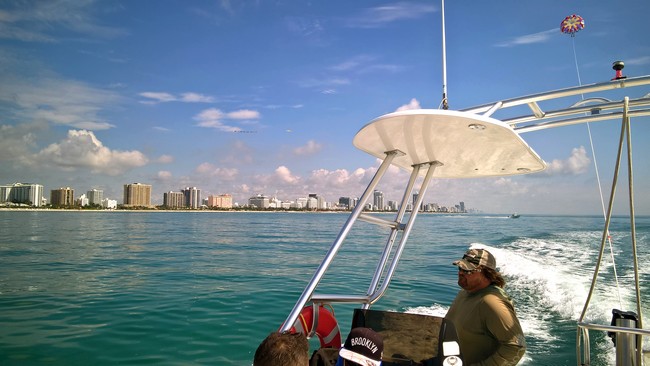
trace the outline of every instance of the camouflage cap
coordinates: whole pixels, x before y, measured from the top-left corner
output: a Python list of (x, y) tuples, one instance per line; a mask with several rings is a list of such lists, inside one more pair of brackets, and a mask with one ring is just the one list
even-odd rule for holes
[(453, 262), (453, 264), (458, 266), (463, 269), (468, 270), (473, 270), (481, 266), (482, 266), (496, 270), (496, 259), (491, 253), (484, 249), (469, 249), (463, 256), (463, 258), (459, 260)]

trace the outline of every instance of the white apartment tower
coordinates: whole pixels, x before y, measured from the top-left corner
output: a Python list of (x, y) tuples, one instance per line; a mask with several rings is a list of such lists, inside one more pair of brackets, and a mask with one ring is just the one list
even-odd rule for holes
[(15, 183), (13, 184), (0, 186), (0, 203), (5, 203), (9, 202), (13, 203), (30, 205), (36, 207), (41, 207), (43, 200), (43, 186), (39, 184), (23, 183)]
[(103, 190), (93, 189), (89, 191), (87, 191), (86, 196), (90, 205), (102, 205), (103, 197)]

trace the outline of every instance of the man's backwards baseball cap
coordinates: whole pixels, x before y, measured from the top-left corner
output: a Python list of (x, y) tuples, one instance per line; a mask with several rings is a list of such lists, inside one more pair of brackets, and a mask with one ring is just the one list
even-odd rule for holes
[(366, 366), (380, 366), (383, 350), (383, 340), (381, 336), (370, 328), (357, 327), (351, 330), (344, 344), (343, 348), (339, 351), (339, 356), (347, 360)]
[(464, 254), (463, 258), (452, 263), (465, 270), (475, 270), (478, 266), (482, 266), (496, 270), (496, 259), (491, 253), (484, 249), (470, 249)]

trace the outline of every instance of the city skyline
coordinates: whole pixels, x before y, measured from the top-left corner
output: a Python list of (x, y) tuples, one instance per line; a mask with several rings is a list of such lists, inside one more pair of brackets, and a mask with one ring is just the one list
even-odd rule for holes
[[(152, 185), (136, 182), (123, 185), (122, 207), (164, 207), (198, 209), (203, 206), (212, 207), (243, 207), (252, 205), (261, 208), (308, 208), (312, 206), (318, 209), (330, 209), (334, 207), (345, 205), (349, 209), (353, 208), (359, 200), (359, 196), (343, 196), (333, 199), (327, 198), (315, 193), (311, 193), (291, 199), (280, 199), (276, 196), (268, 196), (263, 193), (258, 193), (249, 197), (245, 203), (236, 202), (232, 201), (232, 195), (225, 193), (201, 198), (201, 189), (197, 187), (185, 187), (178, 192), (170, 191), (163, 193), (163, 204), (151, 204), (151, 198)], [(20, 191), (18, 197), (23, 197), (16, 202), (16, 194), (10, 188), (26, 188), (30, 186), (38, 186), (41, 193), (41, 204), (32, 206), (38, 207), (48, 205), (75, 207), (95, 204), (111, 208), (117, 207), (117, 201), (104, 196), (104, 191), (93, 188), (77, 196), (73, 187), (62, 187), (51, 189), (49, 203), (45, 193), (46, 189), (43, 185), (35, 183), (15, 183), (6, 185), (0, 185), (0, 203), (24, 203), (26, 195)], [(424, 212), (477, 212), (482, 210), (476, 208), (466, 209), (464, 201), (452, 205), (423, 201), (420, 210)], [(384, 200), (384, 195), (382, 191), (374, 190), (373, 195), (366, 204), (367, 209), (373, 211), (393, 211), (399, 208), (399, 202), (395, 200)], [(411, 205), (417, 200), (419, 193), (415, 192), (407, 204)], [(317, 199), (317, 204), (304, 203), (311, 198)], [(130, 197), (135, 195), (142, 196), (132, 202)], [(251, 203), (256, 199), (262, 202), (266, 200), (266, 204)], [(136, 192), (141, 189), (145, 189), (140, 193)], [(226, 206), (222, 206), (223, 202), (227, 202)], [(214, 204), (210, 204), (211, 199)]]
[[(231, 193), (239, 203), (259, 192), (286, 198), (316, 192), (328, 197), (360, 196), (380, 164), (375, 158), (356, 149), (351, 142), (358, 131), (375, 118), (401, 109), (441, 109), (443, 83), (450, 109), (458, 110), (519, 96), (608, 81), (615, 76), (611, 63), (624, 60), (626, 77), (650, 75), (650, 46), (645, 18), (650, 11), (648, 0), (632, 0), (617, 5), (605, 0), (580, 0), (572, 2), (481, 2), (459, 1), (446, 3), (445, 77), (443, 81), (443, 59), (441, 1), (347, 1), (307, 2), (291, 0), (280, 2), (239, 1), (147, 2), (131, 2), (7, 0), (0, 2), (0, 177), (5, 182), (40, 182), (48, 187), (70, 186), (102, 189), (108, 197), (121, 197), (122, 182), (148, 182), (153, 185), (153, 204), (161, 204), (166, 187), (198, 186), (207, 194)], [(431, 202), (469, 202), (487, 212), (510, 213), (603, 214), (602, 196), (606, 197), (612, 187), (620, 120), (525, 133), (520, 135), (549, 166), (542, 173), (519, 176), (464, 180), (433, 179), (426, 194)], [(642, 158), (650, 155), (650, 117), (632, 117), (636, 193), (635, 208), (639, 214), (650, 214), (650, 166)], [(392, 167), (378, 187), (389, 197), (401, 197), (408, 173)], [(560, 32), (560, 22), (572, 13), (582, 16), (586, 27), (572, 36)], [(625, 96), (637, 99), (650, 91), (645, 87), (591, 95), (619, 101)], [(582, 102), (579, 95), (539, 106), (546, 112)], [(613, 205), (615, 215), (629, 212), (624, 186)], [(492, 117), (501, 120), (518, 115), (519, 110), (495, 112)]]

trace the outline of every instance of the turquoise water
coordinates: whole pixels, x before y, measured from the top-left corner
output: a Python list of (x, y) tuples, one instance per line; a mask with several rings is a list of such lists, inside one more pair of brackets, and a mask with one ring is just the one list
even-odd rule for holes
[[(270, 332), (280, 327), (345, 221), (348, 214), (313, 213), (93, 212), (0, 211), (0, 365), (250, 365), (256, 346)], [(602, 230), (603, 218), (527, 216), (514, 220), (491, 215), (419, 215), (401, 263), (387, 293), (373, 308), (443, 315), (457, 291), (455, 267), (449, 265), (472, 244), (487, 246), (494, 252), (508, 283), (506, 289), (512, 294), (530, 347), (522, 365), (575, 365), (575, 324), (588, 290)], [(358, 295), (366, 291), (370, 279), (363, 270), (374, 270), (379, 250), (385, 245), (385, 231), (368, 223), (355, 228), (317, 293), (331, 293), (352, 288)], [(588, 314), (589, 321), (610, 324), (612, 303), (625, 310), (633, 310), (631, 263), (619, 259), (616, 263), (620, 285), (628, 287), (621, 292), (622, 307), (612, 286), (612, 266), (608, 256), (607, 273), (599, 279), (599, 288)], [(637, 236), (642, 283), (647, 297), (649, 289), (650, 218), (637, 218)], [(630, 252), (628, 220), (615, 218), (611, 230), (616, 254)], [(611, 364), (613, 352), (610, 340), (601, 334), (592, 334), (595, 365)], [(347, 333), (354, 305), (333, 305), (343, 333)], [(648, 314), (650, 301), (646, 296), (644, 314)]]

